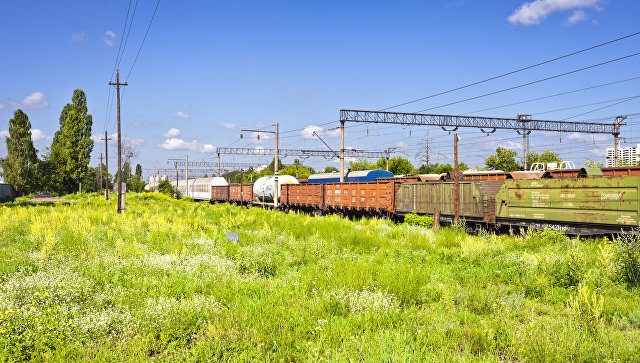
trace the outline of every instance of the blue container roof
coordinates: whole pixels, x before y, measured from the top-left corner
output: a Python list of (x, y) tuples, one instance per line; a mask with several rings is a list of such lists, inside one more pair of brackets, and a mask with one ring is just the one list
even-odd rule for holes
[[(365, 170), (363, 171), (353, 171), (345, 173), (344, 180), (346, 182), (369, 181), (374, 181), (378, 178), (387, 178), (395, 176), (390, 172), (383, 170)], [(340, 172), (334, 172), (332, 173), (326, 173), (316, 174), (309, 176), (308, 181), (310, 183), (314, 183), (340, 182)]]

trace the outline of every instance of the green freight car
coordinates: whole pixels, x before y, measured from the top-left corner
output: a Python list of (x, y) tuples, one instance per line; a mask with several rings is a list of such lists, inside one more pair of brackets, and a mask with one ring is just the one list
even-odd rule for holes
[(622, 232), (639, 226), (639, 198), (640, 178), (636, 176), (602, 176), (596, 177), (561, 179), (507, 180), (496, 196), (496, 221), (501, 224), (533, 227), (538, 229), (547, 228), (574, 234), (594, 234)]
[[(617, 233), (639, 227), (640, 200), (639, 196), (640, 178), (636, 176), (590, 176), (582, 178), (534, 179), (497, 181), (475, 180), (460, 182), (459, 215), (469, 227), (497, 228), (524, 227), (538, 229), (551, 229), (570, 234), (592, 234)], [(454, 214), (454, 182), (405, 183), (399, 188), (396, 198), (396, 211), (400, 214), (414, 213), (434, 215), (439, 212), (442, 222), (452, 222)]]
[[(410, 213), (434, 215), (440, 213), (441, 222), (452, 222), (455, 214), (454, 195), (455, 182), (443, 181), (434, 182), (426, 182), (404, 183), (400, 186), (396, 196), (396, 213), (402, 215)], [(495, 209), (496, 203), (495, 196), (506, 181), (500, 180), (473, 180), (459, 182), (459, 214), (469, 225), (478, 226), (495, 222)]]

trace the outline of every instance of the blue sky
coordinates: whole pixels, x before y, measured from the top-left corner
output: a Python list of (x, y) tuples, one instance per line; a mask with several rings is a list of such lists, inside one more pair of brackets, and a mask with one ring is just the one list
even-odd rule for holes
[[(282, 148), (325, 149), (324, 145), (310, 133), (319, 129), (333, 149), (339, 149), (339, 138), (326, 128), (336, 127), (340, 109), (380, 109), (483, 79), (640, 31), (640, 1), (566, 0), (504, 1), (324, 1), (320, 2), (280, 1), (161, 1), (139, 59), (127, 78), (157, 1), (139, 0), (120, 65), (122, 79), (129, 80), (122, 101), (122, 132), (137, 148), (136, 162), (147, 168), (167, 168), (166, 158), (190, 156), (190, 160), (215, 161), (215, 146), (273, 148), (273, 140), (264, 135), (257, 141), (252, 134), (239, 139), (240, 128), (262, 128), (280, 122)], [(129, 1), (77, 1), (5, 2), (0, 18), (0, 70), (0, 134), (5, 135), (13, 111), (19, 106), (30, 116), (36, 146), (43, 154), (57, 128), (59, 113), (77, 87), (86, 91), (95, 135), (115, 133), (115, 108), (108, 84), (116, 61)], [(640, 35), (581, 54), (466, 89), (392, 109), (411, 112), (431, 108), (430, 113), (463, 114), (493, 108), (473, 115), (513, 117), (518, 113), (532, 114), (537, 119), (613, 122), (613, 116), (632, 114), (622, 132), (623, 146), (640, 143), (640, 100), (640, 78), (506, 107), (497, 107), (640, 76), (640, 55), (581, 72), (499, 94), (445, 107), (435, 107), (640, 52)], [(407, 156), (418, 166), (426, 134), (430, 137), (431, 162), (452, 163), (452, 136), (438, 128), (373, 125), (347, 125), (346, 146), (375, 151), (397, 146), (398, 155)], [(555, 150), (564, 158), (581, 164), (590, 159), (604, 161), (604, 148), (613, 143), (610, 135), (546, 134), (533, 132), (529, 140), (534, 151)], [(475, 129), (461, 129), (460, 160), (471, 166), (480, 165), (499, 145), (521, 151), (522, 138), (513, 131), (499, 131), (487, 137)], [(268, 157), (223, 156), (223, 162), (268, 162)], [(319, 158), (302, 161), (317, 167), (338, 165), (336, 161)], [(105, 144), (95, 143), (93, 166)], [(5, 141), (0, 141), (0, 156), (6, 155)], [(110, 147), (112, 171), (116, 155)]]

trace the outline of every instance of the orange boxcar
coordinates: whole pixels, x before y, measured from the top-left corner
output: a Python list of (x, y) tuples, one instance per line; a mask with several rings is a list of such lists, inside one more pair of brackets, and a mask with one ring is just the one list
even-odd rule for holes
[(253, 183), (233, 183), (229, 185), (229, 201), (234, 202), (247, 203), (251, 203), (253, 200)]
[(346, 183), (330, 183), (324, 184), (325, 188), (324, 195), (324, 205), (329, 208), (353, 210), (369, 212), (394, 212), (396, 186), (403, 184), (392, 181), (380, 181), (378, 182)]
[(308, 207), (320, 209), (324, 208), (323, 201), (324, 184), (282, 184), (281, 187), (280, 200), (280, 204), (288, 206), (301, 207)]
[(220, 202), (225, 202), (229, 200), (229, 187), (230, 186), (227, 185), (223, 186), (212, 186), (211, 189), (211, 201)]

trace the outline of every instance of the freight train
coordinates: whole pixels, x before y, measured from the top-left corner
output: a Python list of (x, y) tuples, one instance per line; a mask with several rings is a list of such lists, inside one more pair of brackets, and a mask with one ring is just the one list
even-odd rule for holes
[[(494, 230), (513, 228), (551, 229), (574, 235), (608, 234), (626, 232), (639, 227), (640, 213), (640, 167), (620, 167), (616, 168), (592, 168), (551, 170), (543, 172), (502, 172), (498, 171), (459, 173), (459, 215), (469, 230), (485, 229)], [(454, 194), (455, 187), (453, 172), (440, 175), (412, 175), (400, 177), (375, 177), (368, 181), (338, 182), (309, 182), (321, 178), (310, 177), (307, 183), (298, 183), (293, 177), (279, 183), (279, 208), (286, 211), (297, 210), (319, 215), (330, 213), (346, 216), (376, 216), (399, 220), (409, 213), (437, 216), (441, 223), (452, 223), (455, 215)], [(249, 206), (273, 206), (272, 198), (255, 192), (254, 187), (260, 183), (270, 185), (273, 193), (273, 179), (246, 184), (237, 183), (211, 186), (210, 202), (224, 202)]]

